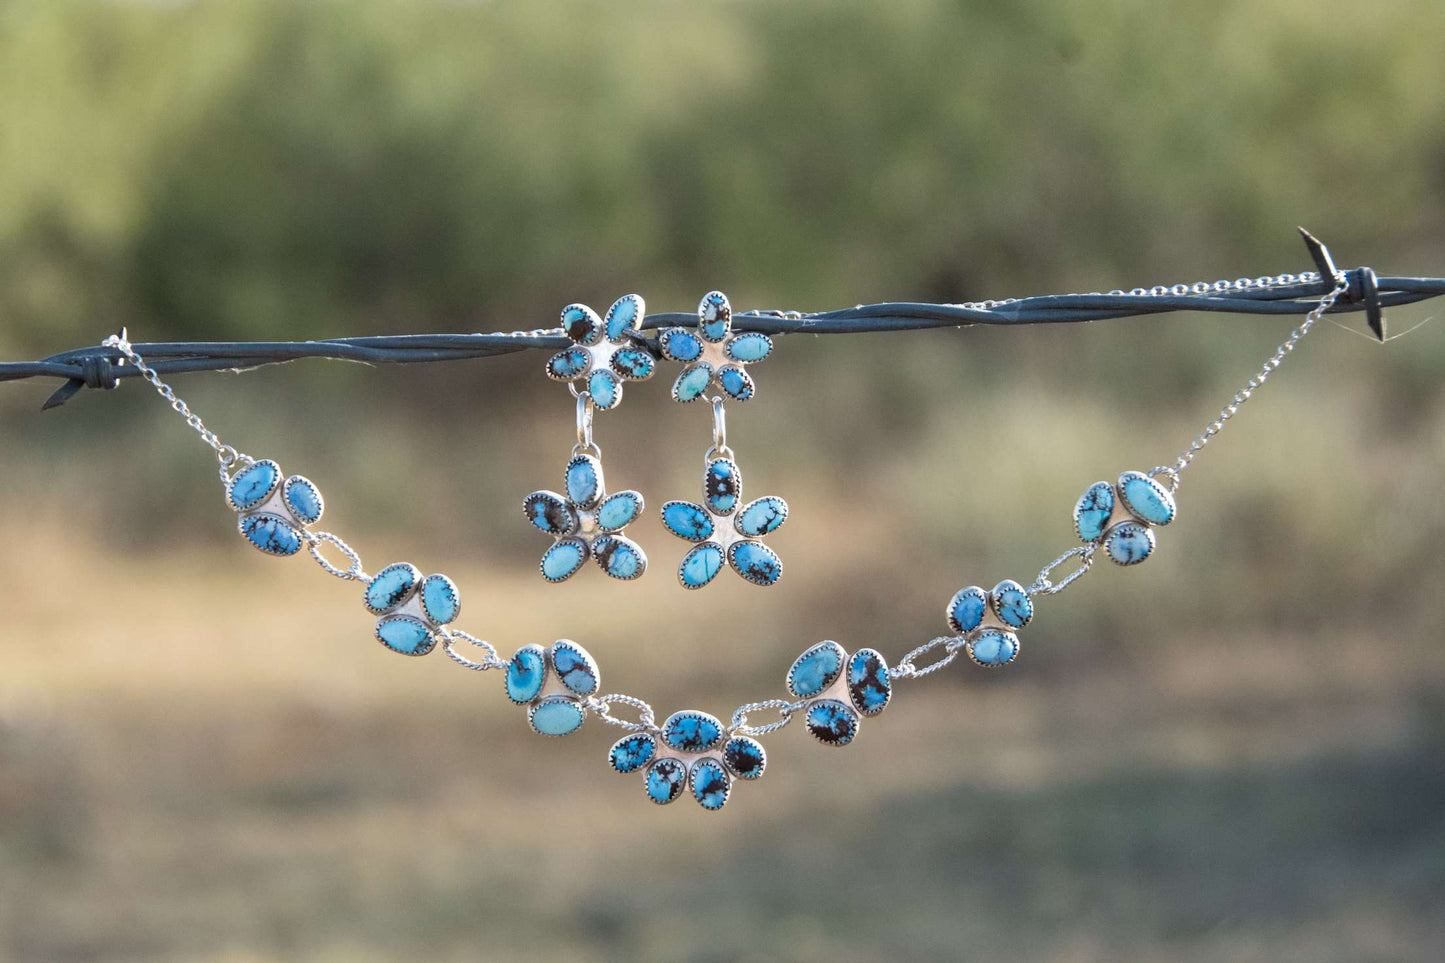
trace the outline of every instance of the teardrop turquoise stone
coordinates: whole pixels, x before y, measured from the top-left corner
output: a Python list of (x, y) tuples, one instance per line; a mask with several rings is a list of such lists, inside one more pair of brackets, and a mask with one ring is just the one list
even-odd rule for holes
[(711, 582), (721, 569), (723, 562), (723, 551), (714, 543), (703, 543), (690, 550), (684, 558), (679, 569), (680, 579), (685, 586), (691, 588), (699, 588)]
[(560, 380), (571, 380), (580, 376), (587, 371), (590, 361), (590, 354), (582, 348), (569, 348), (557, 353), (548, 361), (547, 366), (548, 373), (553, 377)]
[(1127, 509), (1138, 518), (1156, 525), (1166, 525), (1175, 518), (1176, 504), (1171, 493), (1161, 484), (1147, 475), (1139, 472), (1125, 472), (1119, 476), (1118, 487)]
[(580, 304), (566, 306), (561, 315), (561, 325), (568, 337), (575, 342), (581, 344), (595, 344), (600, 338), (602, 327), (600, 320), (591, 308)]
[(988, 596), (981, 587), (969, 586), (957, 592), (950, 603), (948, 611), (948, 622), (955, 632), (961, 634), (971, 631), (980, 625), (988, 604)]
[(723, 390), (734, 399), (741, 402), (749, 400), (755, 394), (755, 386), (751, 377), (739, 367), (729, 365), (721, 368), (718, 372), (718, 381)]
[(533, 492), (524, 503), (524, 513), (534, 526), (545, 533), (555, 535), (564, 535), (574, 531), (577, 525), (576, 516), (565, 504), (561, 498), (549, 492)]
[(645, 790), (649, 799), (658, 804), (667, 804), (675, 800), (682, 792), (686, 778), (687, 771), (685, 766), (676, 758), (666, 757), (655, 761), (648, 770), (645, 781)]
[(587, 546), (579, 540), (570, 538), (558, 541), (544, 553), (541, 563), (541, 572), (548, 581), (559, 582), (565, 580), (577, 571), (587, 559)]
[(379, 620), (376, 629), (376, 634), (379, 640), (390, 649), (403, 654), (412, 655), (422, 655), (430, 651), (434, 645), (434, 639), (429, 629), (418, 620), (405, 616), (393, 616)]
[(509, 662), (505, 675), (505, 691), (510, 700), (518, 704), (525, 704), (536, 698), (544, 683), (546, 666), (544, 649), (535, 645), (528, 645), (518, 650)]
[(788, 507), (785, 501), (777, 496), (767, 496), (758, 499), (743, 508), (739, 513), (736, 524), (738, 531), (750, 537), (759, 537), (770, 533), (780, 527), (787, 518)]
[(645, 313), (645, 302), (639, 295), (631, 294), (618, 299), (609, 310), (606, 320), (607, 336), (612, 341), (620, 341), (627, 332), (635, 329)]
[(1100, 481), (1089, 487), (1078, 500), (1074, 512), (1076, 532), (1082, 541), (1094, 541), (1101, 537), (1115, 506), (1114, 487), (1107, 482)]
[(727, 347), (727, 355), (738, 362), (751, 363), (759, 361), (767, 357), (773, 349), (773, 342), (768, 336), (757, 332), (750, 332), (739, 335), (730, 341)]
[(712, 517), (700, 506), (684, 501), (674, 501), (664, 504), (662, 510), (662, 521), (669, 531), (678, 536), (689, 541), (699, 542), (710, 538), (714, 531)]
[(286, 504), (299, 521), (305, 524), (313, 524), (319, 520), (323, 512), (323, 503), (320, 493), (309, 480), (301, 476), (292, 476), (285, 484), (283, 497)]
[(365, 593), (365, 603), (370, 610), (378, 614), (401, 605), (410, 598), (420, 579), (420, 572), (412, 565), (405, 563), (398, 563), (386, 567), (373, 578)]
[(600, 566), (607, 575), (620, 580), (632, 580), (642, 575), (646, 566), (646, 558), (639, 546), (624, 537), (604, 535), (595, 539), (592, 544), (592, 551)]
[(277, 556), (288, 556), (296, 554), (300, 550), (302, 543), (300, 535), (293, 526), (276, 516), (267, 514), (258, 514), (243, 519), (240, 524), (240, 531), (254, 546), (265, 553)]
[(741, 541), (733, 544), (729, 550), (729, 558), (734, 568), (744, 579), (757, 585), (768, 586), (777, 582), (781, 576), (782, 564), (776, 553), (761, 542), (749, 541)]
[(1032, 618), (1034, 609), (1032, 601), (1019, 583), (1012, 580), (1005, 580), (995, 587), (992, 594), (992, 602), (995, 612), (1001, 621), (1008, 625), (1018, 628), (1026, 626)]
[(588, 696), (597, 692), (600, 684), (597, 666), (591, 656), (574, 643), (566, 640), (560, 640), (552, 646), (552, 663), (559, 679), (567, 688), (579, 696)]
[(709, 463), (705, 475), (704, 484), (705, 500), (714, 513), (721, 515), (730, 514), (738, 504), (741, 491), (739, 471), (735, 463), (727, 459), (716, 459)]
[(577, 703), (564, 697), (553, 696), (545, 699), (538, 703), (529, 710), (529, 720), (534, 730), (541, 734), (551, 736), (563, 736), (575, 731), (583, 724), (584, 712)]
[(795, 697), (806, 698), (818, 695), (834, 683), (842, 672), (845, 656), (842, 646), (832, 641), (824, 641), (808, 649), (795, 660), (788, 674), (787, 685)]
[(729, 740), (724, 749), (723, 756), (725, 765), (735, 775), (741, 778), (750, 780), (760, 778), (766, 767), (766, 754), (762, 745), (751, 737), (738, 736)]
[(267, 499), (273, 491), (280, 477), (280, 470), (276, 463), (268, 460), (263, 460), (255, 463), (242, 471), (231, 480), (229, 493), (231, 504), (236, 510), (246, 510), (256, 507)]
[(727, 801), (730, 790), (730, 781), (726, 772), (719, 763), (711, 759), (703, 759), (694, 764), (690, 775), (694, 797), (705, 810), (715, 811), (721, 809)]
[(588, 380), (588, 391), (597, 407), (604, 410), (612, 408), (618, 402), (621, 392), (621, 386), (612, 372), (607, 370), (599, 370), (592, 373)]
[(459, 593), (454, 583), (446, 575), (429, 575), (424, 581), (422, 587), (422, 597), (423, 607), (428, 617), (435, 623), (446, 624), (454, 620), (459, 614)]
[(640, 733), (624, 737), (614, 744), (609, 753), (609, 762), (616, 771), (624, 774), (638, 770), (650, 762), (654, 756), (656, 747), (652, 736), (644, 733)]

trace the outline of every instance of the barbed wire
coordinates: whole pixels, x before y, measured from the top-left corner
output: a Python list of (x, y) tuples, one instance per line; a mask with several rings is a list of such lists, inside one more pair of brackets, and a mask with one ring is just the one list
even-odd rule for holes
[[(1039, 296), (957, 304), (889, 302), (821, 312), (754, 310), (733, 315), (734, 330), (771, 334), (842, 334), (992, 325), (1076, 323), (1189, 311), (1268, 315), (1306, 314), (1342, 275), (1349, 285), (1330, 313), (1365, 311), (1376, 338), (1386, 340), (1383, 309), (1445, 295), (1445, 278), (1379, 277), (1368, 266), (1340, 272), (1323, 244), (1301, 229), (1318, 272), (1096, 293)], [(354, 337), (294, 342), (159, 342), (134, 345), (158, 374), (200, 371), (241, 371), (313, 357), (371, 364), (448, 362), (493, 357), (529, 350), (556, 350), (571, 344), (558, 328), (504, 333), (436, 334)], [(44, 403), (44, 408), (60, 406), (83, 387), (109, 389), (140, 373), (113, 348), (98, 345), (55, 354), (34, 362), (0, 362), (0, 382), (50, 376), (67, 381)], [(639, 326), (641, 331), (697, 324), (696, 314), (668, 312), (647, 315)], [(656, 351), (656, 340), (637, 334), (637, 341)]]

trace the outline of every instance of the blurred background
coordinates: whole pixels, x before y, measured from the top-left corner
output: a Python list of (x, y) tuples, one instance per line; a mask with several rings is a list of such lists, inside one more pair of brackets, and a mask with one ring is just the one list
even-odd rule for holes
[[(0, 384), (0, 513), (8, 545), (0, 639), (0, 958), (8, 960), (1309, 960), (1437, 960), (1445, 950), (1445, 574), (1443, 327), (1434, 322), (1380, 347), (1353, 315), (1322, 326), (1190, 471), (1156, 557), (1129, 572), (1104, 564), (1070, 592), (1043, 602), (1013, 668), (989, 674), (963, 661), (913, 684), (844, 751), (820, 747), (798, 726), (768, 738), (769, 771), (711, 816), (686, 799), (658, 809), (604, 761), (615, 732), (592, 721), (574, 738), (544, 743), (500, 694), (501, 678), (384, 651), (356, 591), (301, 560), (270, 560), (238, 540), (205, 447), (136, 382), (40, 414), (53, 382)], [(1325, 238), (1343, 267), (1445, 275), (1445, 21), (1435, 0), (1228, 2), (554, 3), (8, 2), (0, 3), (0, 359), (26, 360), (93, 343), (125, 324), (136, 340), (263, 339), (544, 327), (574, 299), (602, 308), (634, 289), (656, 310), (689, 310), (713, 287), (748, 307), (818, 310), (889, 299), (961, 301), (1310, 270), (1296, 223)], [(684, 548), (650, 516), (632, 530), (653, 561), (645, 579), (620, 586), (590, 570), (558, 588), (534, 569), (546, 541), (519, 516), (524, 492), (558, 485), (574, 432), (572, 399), (541, 373), (545, 355), (382, 369), (319, 361), (173, 381), (225, 441), (315, 479), (329, 501), (325, 527), (351, 540), (372, 570), (401, 559), (459, 581), (465, 628), (504, 650), (573, 636), (600, 659), (604, 689), (724, 715), (741, 702), (778, 696), (793, 656), (824, 637), (899, 655), (944, 630), (943, 605), (959, 586), (1031, 577), (1072, 542), (1071, 505), (1089, 482), (1170, 461), (1287, 334), (1292, 319), (1180, 315), (1085, 325), (784, 339), (729, 427), (751, 495), (783, 494), (794, 516), (771, 540), (788, 572), (769, 592), (724, 576), (701, 597), (671, 577)], [(597, 424), (611, 485), (643, 489), (651, 506), (697, 495), (709, 413), (669, 403), (665, 371)], [(1389, 312), (1399, 333), (1438, 315), (1438, 301)]]

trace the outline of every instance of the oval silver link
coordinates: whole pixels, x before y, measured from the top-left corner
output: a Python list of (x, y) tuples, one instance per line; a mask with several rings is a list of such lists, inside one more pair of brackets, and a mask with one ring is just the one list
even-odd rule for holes
[[(645, 731), (655, 733), (659, 732), (652, 707), (643, 700), (623, 694), (611, 694), (599, 697), (588, 697), (583, 704), (593, 711), (606, 723), (632, 732)], [(639, 711), (639, 720), (635, 722), (617, 717), (611, 714), (612, 703), (625, 704)]]
[[(371, 577), (364, 571), (359, 554), (340, 538), (329, 532), (311, 532), (303, 530), (310, 554), (327, 573), (344, 580), (371, 582)], [(348, 568), (342, 569), (332, 564), (321, 552), (320, 547), (323, 543), (332, 545), (342, 552), (350, 563)]]
[[(1041, 570), (1032, 584), (1025, 589), (1025, 593), (1031, 596), (1038, 594), (1055, 595), (1062, 591), (1089, 571), (1093, 563), (1098, 542), (1094, 542), (1071, 548), (1050, 563)], [(1073, 558), (1080, 558), (1079, 565), (1059, 582), (1055, 583), (1050, 577), (1055, 569)]]
[[(937, 671), (948, 665), (956, 658), (963, 641), (962, 637), (937, 637), (917, 647), (905, 655), (899, 663), (888, 670), (891, 679), (920, 678)], [(943, 657), (921, 668), (914, 665), (914, 660), (942, 646), (946, 653)]]
[[(741, 705), (733, 712), (728, 730), (730, 734), (763, 735), (782, 729), (790, 723), (794, 714), (802, 709), (809, 700), (800, 700), (793, 702), (777, 699)], [(780, 717), (772, 722), (754, 726), (748, 724), (748, 714), (769, 709), (777, 710)]]
[(574, 391), (577, 401), (576, 417), (577, 421), (577, 444), (573, 446), (572, 452), (574, 456), (585, 452), (600, 458), (602, 453), (593, 440), (593, 426), (595, 411), (595, 404), (588, 390), (579, 392)]
[[(452, 660), (466, 668), (476, 671), (485, 671), (495, 669), (506, 669), (508, 661), (501, 659), (496, 649), (488, 642), (478, 639), (463, 631), (444, 628), (437, 631), (442, 640), (442, 648)], [(482, 662), (476, 662), (456, 652), (452, 647), (456, 640), (461, 640), (484, 651)]]

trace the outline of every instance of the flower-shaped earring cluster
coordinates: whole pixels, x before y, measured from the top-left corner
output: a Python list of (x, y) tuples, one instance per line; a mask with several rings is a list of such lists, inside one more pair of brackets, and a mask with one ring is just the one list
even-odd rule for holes
[(542, 575), (550, 582), (564, 581), (580, 569), (590, 556), (594, 558), (605, 573), (616, 579), (629, 580), (642, 576), (648, 561), (641, 547), (621, 534), (624, 528), (641, 515), (644, 507), (643, 495), (631, 490), (606, 495), (600, 459), (580, 453), (570, 460), (564, 474), (565, 496), (545, 490), (530, 493), (524, 502), (524, 514), (540, 530), (555, 537), (554, 545), (544, 553), (540, 565)]
[(281, 467), (273, 460), (256, 460), (235, 474), (226, 486), (228, 504), (238, 515), (238, 530), (255, 548), (270, 555), (287, 556), (297, 554), (308, 539), (306, 527), (320, 520), (324, 506), (322, 496), (314, 484), (303, 476), (295, 475), (283, 478)]
[(766, 754), (762, 744), (748, 735), (729, 735), (720, 720), (710, 714), (694, 710), (673, 713), (656, 732), (643, 731), (626, 736), (616, 742), (609, 751), (609, 761), (614, 770), (623, 774), (645, 769), (643, 791), (652, 802), (663, 805), (674, 802), (689, 785), (696, 801), (706, 810), (717, 811), (727, 803), (735, 779), (754, 780), (761, 777), (766, 767)]
[(1081, 496), (1074, 509), (1075, 530), (1081, 540), (1087, 543), (1101, 543), (1107, 556), (1118, 565), (1132, 565), (1143, 561), (1151, 555), (1157, 543), (1152, 527), (1168, 525), (1174, 518), (1177, 510), (1172, 492), (1148, 474), (1135, 471), (1125, 471), (1113, 485), (1103, 480), (1092, 485)]
[[(529, 494), (522, 504), (525, 517), (538, 529), (555, 539), (544, 555), (539, 569), (549, 582), (566, 581), (593, 557), (606, 574), (622, 581), (638, 578), (646, 571), (647, 555), (621, 531), (640, 516), (645, 505), (641, 493), (631, 490), (606, 495), (599, 449), (592, 439), (593, 411), (611, 409), (621, 401), (623, 381), (644, 381), (654, 373), (654, 359), (638, 332), (646, 310), (642, 297), (629, 294), (615, 302), (603, 320), (586, 305), (571, 304), (562, 312), (561, 327), (573, 344), (549, 358), (546, 371), (552, 379), (568, 382), (577, 400), (577, 440), (565, 473), (565, 495), (543, 489)], [(755, 393), (755, 384), (743, 367), (767, 358), (775, 345), (768, 335), (755, 332), (732, 334), (732, 309), (725, 295), (715, 290), (700, 300), (696, 330), (679, 327), (664, 330), (657, 343), (662, 356), (685, 365), (672, 387), (673, 399), (685, 403), (703, 398), (714, 385), (722, 393), (712, 396), (713, 444), (705, 454), (704, 502), (670, 501), (663, 507), (663, 525), (677, 537), (696, 544), (679, 564), (679, 580), (693, 590), (710, 584), (726, 563), (748, 582), (763, 586), (775, 584), (782, 574), (781, 559), (759, 539), (780, 527), (789, 512), (784, 499), (770, 495), (743, 506), (737, 461), (726, 440), (725, 401), (748, 401)]]

